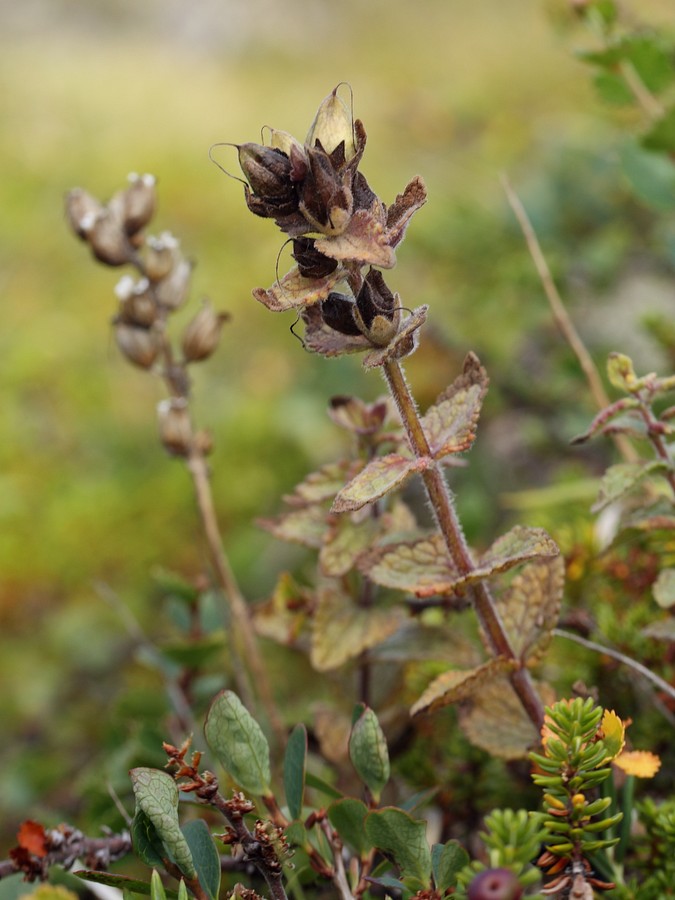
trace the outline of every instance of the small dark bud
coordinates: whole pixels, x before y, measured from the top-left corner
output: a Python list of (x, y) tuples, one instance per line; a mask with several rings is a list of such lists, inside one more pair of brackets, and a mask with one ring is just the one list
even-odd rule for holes
[(85, 229), (86, 237), (96, 258), (100, 261), (111, 266), (119, 266), (129, 262), (132, 255), (132, 249), (125, 233), (118, 218), (105, 208), (94, 218), (91, 227)]
[(65, 208), (68, 221), (75, 234), (85, 241), (97, 218), (103, 210), (102, 204), (92, 195), (80, 188), (75, 188), (67, 193), (65, 200)]
[(159, 303), (167, 309), (173, 311), (179, 308), (187, 299), (189, 292), (192, 268), (192, 264), (183, 258), (177, 257), (174, 261), (174, 266), (167, 276), (156, 283), (155, 295)]
[(347, 335), (360, 335), (361, 331), (354, 317), (355, 304), (349, 296), (332, 291), (321, 304), (321, 311), (323, 320), (326, 325), (339, 333)]
[(194, 362), (206, 359), (214, 352), (218, 345), (223, 323), (230, 317), (225, 313), (217, 313), (209, 302), (205, 302), (202, 308), (187, 325), (182, 337), (182, 349), (185, 362)]
[(138, 326), (144, 328), (148, 328), (156, 321), (159, 311), (157, 303), (152, 293), (150, 283), (147, 278), (143, 278), (136, 282), (127, 274), (118, 283), (115, 289), (115, 293), (120, 301), (120, 311), (118, 321), (126, 324)]
[(115, 335), (118, 346), (124, 355), (130, 362), (139, 367), (145, 369), (151, 368), (159, 355), (162, 345), (161, 337), (156, 330), (139, 327), (120, 322), (115, 325)]
[(468, 900), (519, 900), (523, 895), (523, 888), (514, 872), (505, 868), (496, 868), (486, 870), (478, 874), (469, 884), (467, 894)]
[(185, 398), (172, 397), (161, 401), (158, 405), (159, 432), (161, 441), (165, 448), (170, 454), (178, 456), (187, 456), (190, 451), (193, 435), (188, 403)]
[(292, 256), (296, 260), (301, 275), (310, 278), (322, 278), (332, 273), (337, 268), (338, 262), (325, 256), (316, 249), (314, 239), (305, 237), (294, 238)]
[(291, 165), (289, 157), (281, 150), (252, 143), (245, 143), (238, 148), (239, 160), (243, 172), (253, 192), (261, 198), (267, 200), (284, 200), (288, 198), (289, 192), (293, 190), (290, 177)]

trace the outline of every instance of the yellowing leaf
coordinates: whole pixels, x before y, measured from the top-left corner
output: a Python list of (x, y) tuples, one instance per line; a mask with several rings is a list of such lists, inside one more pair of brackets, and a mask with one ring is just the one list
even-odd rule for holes
[(448, 705), (465, 699), (474, 695), (477, 690), (483, 691), (487, 685), (497, 677), (515, 668), (516, 662), (505, 657), (496, 657), (479, 666), (469, 670), (450, 670), (435, 678), (412, 707), (410, 711), (412, 716), (435, 711)]
[(286, 311), (290, 309), (298, 309), (325, 299), (335, 286), (344, 276), (342, 269), (339, 265), (335, 272), (320, 278), (308, 278), (301, 275), (298, 266), (292, 269), (269, 289), (258, 288), (253, 291), (253, 297), (272, 311)]
[(354, 523), (349, 515), (343, 515), (327, 534), (319, 556), (319, 562), (322, 573), (330, 577), (341, 577), (351, 570), (359, 557), (371, 544), (378, 530), (378, 521), (371, 517), (359, 523)]
[(625, 744), (625, 728), (624, 724), (617, 714), (612, 710), (605, 710), (603, 716), (601, 724), (603, 742), (607, 748), (610, 756), (604, 760), (603, 764), (610, 761), (620, 754)]
[(620, 768), (628, 775), (644, 778), (652, 778), (657, 773), (661, 766), (661, 760), (657, 755), (647, 751), (627, 751), (622, 753), (613, 761), (616, 766)]
[(395, 454), (389, 454), (372, 460), (338, 494), (331, 509), (332, 512), (355, 511), (383, 496), (395, 487), (402, 485), (413, 473), (424, 470), (432, 461), (428, 458), (415, 459)]
[(399, 607), (375, 607), (363, 608), (355, 606), (351, 598), (332, 588), (326, 587), (321, 591), (314, 617), (311, 642), (310, 659), (313, 667), (319, 671), (326, 671), (338, 667), (385, 640), (396, 632), (407, 619), (406, 611)]
[(475, 437), (475, 431), (483, 399), (487, 390), (488, 382), (487, 374), (475, 354), (471, 353), (466, 357), (462, 374), (438, 397), (434, 405), (428, 409), (422, 420), (422, 426), (432, 451), (434, 458), (438, 459), (449, 454), (461, 452), (469, 449)]
[(497, 608), (504, 624), (513, 650), (522, 661), (532, 665), (541, 657), (550, 641), (552, 631), (558, 620), (564, 585), (564, 563), (561, 556), (530, 562), (517, 574), (511, 583), (496, 599)]
[[(507, 678), (499, 676), (481, 688), (460, 710), (459, 720), (463, 731), (471, 742), (495, 756), (507, 759), (516, 759), (525, 757), (529, 749), (537, 743), (539, 737), (535, 727), (524, 710), (521, 703)], [(544, 702), (551, 702), (553, 698), (553, 691), (547, 685), (537, 685)]]
[(448, 590), (449, 586), (457, 580), (458, 573), (451, 561), (445, 542), (440, 534), (435, 534), (421, 540), (410, 542), (403, 542), (379, 548), (364, 556), (360, 562), (360, 567), (370, 579), (379, 585), (413, 593), (417, 596), (424, 597)]
[(609, 353), (607, 365), (607, 373), (609, 381), (612, 385), (620, 390), (628, 392), (635, 387), (637, 380), (632, 361), (628, 356), (617, 352)]

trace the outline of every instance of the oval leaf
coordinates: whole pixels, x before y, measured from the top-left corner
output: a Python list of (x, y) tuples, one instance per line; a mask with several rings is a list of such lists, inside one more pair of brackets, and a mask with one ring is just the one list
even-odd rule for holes
[(290, 734), (286, 748), (284, 763), (284, 789), (291, 819), (300, 819), (302, 812), (305, 782), (307, 747), (307, 732), (304, 725), (298, 723)]
[(448, 889), (456, 885), (458, 872), (469, 863), (469, 855), (456, 840), (452, 840), (444, 844), (435, 844), (432, 848), (432, 868), (435, 886), (442, 897)]
[(487, 373), (474, 354), (470, 352), (464, 363), (463, 373), (438, 397), (434, 405), (428, 409), (422, 420), (422, 426), (435, 459), (441, 458), (447, 455), (468, 450), (474, 441), (476, 428), (483, 399), (488, 387)]
[(412, 716), (422, 713), (430, 713), (453, 703), (469, 698), (479, 689), (483, 690), (489, 683), (499, 676), (514, 669), (517, 665), (515, 660), (504, 657), (496, 657), (470, 670), (450, 670), (435, 678), (412, 707), (410, 711)]
[(375, 800), (378, 801), (382, 790), (388, 781), (390, 774), (390, 765), (386, 739), (374, 711), (367, 707), (358, 718), (352, 729), (349, 741), (349, 752), (352, 763), (358, 775), (371, 792)]
[(137, 805), (152, 823), (156, 832), (175, 863), (188, 878), (193, 878), (196, 874), (189, 846), (180, 829), (177, 812), (178, 804), (178, 789), (172, 776), (165, 772), (151, 768), (139, 767), (131, 770), (130, 775)]
[(396, 454), (389, 454), (374, 459), (339, 492), (332, 506), (332, 512), (355, 511), (378, 499), (394, 488), (403, 484), (413, 472), (421, 471), (427, 467), (431, 461), (429, 458), (413, 459)]
[(349, 845), (362, 857), (366, 856), (372, 846), (366, 836), (364, 825), (365, 818), (368, 813), (368, 809), (363, 801), (352, 798), (345, 798), (330, 805), (327, 811), (328, 819), (343, 841)]
[(256, 795), (265, 795), (270, 793), (271, 774), (270, 769), (269, 746), (261, 728), (234, 693), (226, 690), (217, 696), (210, 707), (205, 726), (205, 734), (208, 744), (232, 779), (246, 792)]
[(195, 819), (188, 822), (182, 827), (182, 831), (191, 851), (193, 860), (201, 886), (212, 900), (216, 900), (219, 894), (221, 874), (220, 858), (212, 836), (206, 823), (203, 819)]

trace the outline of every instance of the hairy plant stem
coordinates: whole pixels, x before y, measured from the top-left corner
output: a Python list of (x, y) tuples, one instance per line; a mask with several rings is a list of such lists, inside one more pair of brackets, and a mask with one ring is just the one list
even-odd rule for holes
[(248, 606), (242, 595), (223, 548), (211, 488), (208, 465), (203, 453), (193, 441), (185, 463), (192, 477), (198, 507), (211, 560), (219, 584), (228, 601), (235, 631), (242, 646), (248, 668), (277, 739), (283, 743), (286, 736), (285, 729), (275, 703), (265, 666), (255, 636)]
[[(413, 452), (418, 459), (426, 458), (431, 461), (421, 474), (429, 500), (452, 561), (462, 575), (469, 575), (475, 567), (444, 477), (439, 464), (431, 459), (431, 451), (418, 414), (415, 402), (409, 389), (399, 362), (389, 359), (383, 365), (384, 374), (392, 396), (397, 405)], [(530, 719), (538, 730), (544, 717), (543, 705), (534, 687), (529, 671), (523, 667), (513, 649), (492, 597), (485, 582), (479, 581), (472, 586), (471, 593), (474, 608), (495, 655), (516, 661), (518, 666), (509, 676), (512, 685)]]

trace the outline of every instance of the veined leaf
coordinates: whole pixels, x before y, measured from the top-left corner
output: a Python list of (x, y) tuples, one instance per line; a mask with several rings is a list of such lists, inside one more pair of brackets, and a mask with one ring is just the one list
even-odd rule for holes
[(325, 299), (344, 275), (343, 269), (339, 266), (334, 272), (321, 278), (308, 278), (301, 275), (299, 268), (295, 267), (279, 280), (269, 289), (258, 288), (253, 291), (254, 298), (273, 311), (285, 311), (291, 309), (298, 309)]
[(387, 784), (390, 774), (390, 765), (386, 739), (373, 709), (365, 708), (353, 726), (349, 741), (349, 752), (352, 763), (359, 777), (371, 792), (376, 802), (378, 802), (383, 788)]
[(432, 848), (432, 867), (435, 886), (439, 893), (444, 896), (447, 890), (456, 885), (458, 873), (469, 863), (469, 855), (456, 840), (451, 840), (444, 844), (435, 844)]
[(359, 566), (371, 580), (380, 585), (412, 593), (420, 597), (430, 596), (437, 593), (448, 591), (458, 578), (458, 573), (451, 561), (445, 542), (441, 534), (435, 534), (418, 541), (397, 543), (373, 550), (361, 559)]
[(333, 803), (328, 807), (327, 814), (329, 820), (344, 842), (348, 844), (363, 858), (372, 847), (366, 835), (364, 824), (365, 819), (368, 813), (368, 809), (363, 801), (353, 798), (344, 798)]
[(369, 813), (365, 820), (365, 832), (372, 845), (391, 856), (401, 869), (404, 877), (408, 876), (414, 878), (422, 888), (429, 886), (431, 871), (431, 853), (426, 838), (426, 822), (414, 819), (407, 813), (392, 806)]
[(355, 523), (349, 515), (344, 515), (339, 517), (338, 521), (330, 528), (320, 552), (319, 559), (320, 567), (323, 574), (329, 577), (340, 577), (346, 574), (353, 568), (358, 558), (371, 544), (379, 528), (379, 521), (370, 516), (364, 521)]
[(355, 474), (354, 467), (360, 467), (361, 463), (350, 460), (340, 460), (323, 466), (318, 470), (308, 475), (297, 485), (292, 494), (284, 498), (287, 503), (293, 506), (319, 503), (332, 499), (344, 485), (346, 480)]
[(309, 505), (297, 509), (293, 509), (273, 519), (266, 519), (258, 520), (259, 525), (279, 539), (290, 542), (298, 543), (304, 546), (316, 549), (321, 547), (329, 526), (326, 520), (326, 510), (318, 505)]
[(394, 634), (408, 617), (401, 607), (372, 607), (364, 608), (355, 606), (351, 598), (333, 588), (325, 587), (320, 593), (317, 608), (314, 616), (310, 657), (313, 666), (321, 672), (335, 668), (356, 657), (363, 651), (375, 646)]
[(217, 695), (209, 710), (205, 726), (205, 734), (208, 744), (230, 776), (245, 792), (257, 795), (269, 795), (271, 777), (269, 751), (268, 743), (260, 727), (233, 692), (226, 690)]
[(653, 460), (646, 463), (622, 463), (611, 466), (606, 471), (601, 481), (597, 500), (592, 507), (592, 512), (599, 512), (613, 502), (619, 499), (636, 487), (643, 478), (656, 472), (667, 470), (667, 463), (660, 460)]
[(514, 660), (503, 657), (496, 657), (470, 670), (450, 670), (435, 678), (412, 707), (410, 711), (412, 716), (435, 711), (448, 705), (466, 699), (479, 690), (484, 690), (486, 686), (505, 673), (514, 669), (517, 664)]
[(401, 485), (415, 472), (421, 471), (427, 467), (432, 460), (425, 457), (418, 459), (402, 456), (398, 454), (390, 454), (371, 460), (338, 494), (332, 506), (332, 512), (355, 511), (383, 496), (394, 488)]
[(173, 777), (164, 771), (143, 767), (131, 769), (130, 775), (137, 805), (147, 817), (175, 863), (188, 878), (193, 878), (196, 873), (189, 846), (181, 831), (178, 819), (178, 789)]
[(439, 459), (450, 454), (461, 452), (469, 449), (475, 438), (475, 432), (482, 404), (488, 385), (488, 376), (475, 354), (469, 353), (465, 360), (462, 374), (438, 397), (434, 405), (428, 409), (422, 420), (422, 426), (435, 459)]

